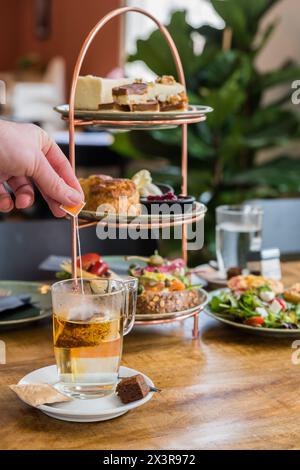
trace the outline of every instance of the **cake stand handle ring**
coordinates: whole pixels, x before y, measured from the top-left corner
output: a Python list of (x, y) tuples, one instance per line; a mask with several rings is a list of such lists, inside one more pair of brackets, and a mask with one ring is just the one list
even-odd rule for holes
[[(84, 59), (89, 48), (97, 34), (103, 27), (107, 23), (115, 17), (131, 12), (139, 13), (151, 19), (158, 27), (165, 39), (170, 49), (177, 71), (179, 81), (185, 86), (185, 77), (180, 57), (176, 46), (170, 34), (165, 26), (151, 14), (143, 9), (136, 7), (123, 7), (110, 12), (101, 19), (90, 32), (86, 38), (83, 44), (78, 57), (74, 70), (71, 87), (69, 103), (69, 157), (72, 168), (75, 172), (75, 117), (74, 115), (76, 86)], [(187, 195), (187, 124), (182, 124), (182, 149), (181, 160), (182, 180), (181, 193)], [(77, 248), (76, 229), (76, 223), (74, 219), (72, 222), (72, 271), (73, 277), (76, 277), (77, 268), (76, 267)], [(186, 261), (186, 233), (185, 226), (183, 226), (182, 249), (183, 256)]]

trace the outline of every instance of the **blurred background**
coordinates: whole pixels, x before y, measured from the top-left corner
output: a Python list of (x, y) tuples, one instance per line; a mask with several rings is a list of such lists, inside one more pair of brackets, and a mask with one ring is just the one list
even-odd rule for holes
[[(142, 7), (157, 16), (168, 28), (179, 50), (185, 72), (190, 103), (213, 106), (214, 110), (205, 123), (189, 126), (189, 193), (208, 206), (205, 248), (198, 252), (191, 252), (191, 264), (195, 265), (214, 257), (215, 241), (215, 207), (221, 204), (231, 204), (251, 200), (273, 200), (282, 206), (272, 204), (272, 216), (278, 226), (286, 224), (281, 250), (284, 255), (297, 257), (300, 252), (300, 241), (296, 235), (300, 229), (300, 146), (299, 105), (292, 95), (297, 93), (297, 82), (300, 78), (299, 19), (299, 0), (165, 0), (158, 2), (147, 0), (21, 0), (0, 0), (1, 23), (0, 36), (0, 79), (6, 83), (7, 99), (5, 105), (0, 106), (0, 117), (23, 122), (34, 122), (49, 132), (67, 155), (68, 151), (68, 135), (65, 124), (53, 110), (55, 105), (67, 102), (73, 69), (81, 45), (88, 32), (103, 15), (115, 8), (126, 5)], [(76, 132), (78, 176), (85, 176), (92, 173), (104, 173), (128, 177), (141, 168), (148, 168), (156, 181), (170, 184), (180, 191), (180, 130), (120, 133), (100, 132), (94, 129)], [(81, 73), (111, 76), (121, 73), (134, 77), (152, 78), (159, 75), (176, 73), (168, 48), (150, 20), (134, 13), (110, 22), (96, 39), (87, 56)], [(39, 221), (49, 222), (51, 215), (42, 199), (38, 195), (34, 208), (5, 216), (6, 230), (0, 228), (0, 240), (9, 237), (9, 223), (14, 233), (16, 223), (35, 224)], [(55, 231), (48, 230), (49, 253), (65, 254), (69, 241), (61, 245)], [(123, 243), (122, 247), (111, 245), (105, 247), (109, 255), (132, 250)], [(169, 243), (161, 248), (165, 254), (174, 254), (179, 245)], [(290, 232), (297, 239), (292, 249), (288, 248)], [(36, 229), (42, 238), (43, 226), (38, 224)]]

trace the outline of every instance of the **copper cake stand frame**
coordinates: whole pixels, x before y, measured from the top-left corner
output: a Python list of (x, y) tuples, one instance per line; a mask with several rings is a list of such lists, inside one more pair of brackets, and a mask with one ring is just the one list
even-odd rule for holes
[[(136, 122), (133, 118), (127, 121), (107, 120), (87, 120), (75, 119), (75, 93), (78, 80), (83, 62), (88, 50), (99, 31), (110, 21), (114, 18), (125, 14), (129, 12), (135, 12), (143, 15), (149, 18), (155, 23), (165, 39), (170, 49), (176, 68), (178, 76), (178, 80), (185, 86), (185, 77), (180, 57), (175, 44), (169, 32), (153, 15), (142, 9), (137, 7), (123, 7), (112, 11), (102, 18), (88, 34), (81, 48), (73, 73), (69, 104), (69, 156), (71, 165), (74, 171), (76, 170), (75, 155), (75, 126), (100, 125), (103, 127), (116, 125), (121, 128), (123, 126), (133, 126), (139, 124), (145, 124), (150, 126), (169, 125), (180, 125), (182, 130), (181, 163), (181, 173), (182, 177), (181, 188), (181, 193), (187, 196), (187, 176), (188, 156), (187, 133), (187, 124), (196, 123), (206, 120), (205, 116), (203, 115), (197, 117), (193, 116), (182, 118), (175, 120), (162, 119), (158, 121), (145, 120)], [(198, 322), (199, 318), (199, 314), (203, 307), (201, 305), (197, 311), (173, 318), (148, 321), (137, 321), (135, 325), (154, 325), (186, 320), (188, 318), (193, 317), (194, 321), (193, 328), (193, 338), (197, 338), (199, 333)], [(75, 278), (77, 274), (77, 268), (76, 264), (77, 254), (76, 220), (72, 218), (71, 222), (72, 236), (72, 273)], [(192, 223), (198, 218), (192, 217), (180, 222), (183, 227), (182, 242), (182, 257), (187, 263), (187, 225)], [(97, 221), (88, 222), (80, 220), (80, 229), (92, 226), (102, 222)], [(154, 225), (150, 223), (140, 228), (158, 228), (163, 227), (163, 224)], [(119, 227), (125, 224), (115, 224)], [(172, 226), (171, 222), (168, 226)]]

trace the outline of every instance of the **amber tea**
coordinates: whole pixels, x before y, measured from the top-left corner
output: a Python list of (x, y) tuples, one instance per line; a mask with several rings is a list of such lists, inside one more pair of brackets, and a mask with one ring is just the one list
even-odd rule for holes
[(54, 314), (53, 321), (54, 350), (61, 384), (67, 384), (68, 388), (72, 388), (74, 393), (82, 388), (91, 386), (91, 389), (101, 385), (102, 392), (111, 392), (116, 384), (122, 351), (123, 323), (123, 317), (105, 321), (97, 320), (88, 322), (78, 321), (69, 321)]
[(52, 288), (53, 312), (53, 335), (54, 347), (59, 379), (59, 388), (64, 392), (74, 397), (83, 398), (92, 398), (104, 396), (113, 392), (117, 383), (120, 363), (122, 353), (123, 335), (131, 330), (134, 320), (137, 284), (136, 280), (123, 281), (102, 279), (104, 280), (83, 280), (82, 284), (73, 280), (63, 281), (55, 284)]

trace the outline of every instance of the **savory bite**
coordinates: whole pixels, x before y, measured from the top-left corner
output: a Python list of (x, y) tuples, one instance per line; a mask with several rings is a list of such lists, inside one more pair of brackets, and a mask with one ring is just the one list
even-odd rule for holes
[(300, 283), (296, 283), (284, 291), (283, 296), (285, 300), (294, 304), (296, 304), (300, 303)]
[(126, 179), (106, 177), (106, 175), (92, 175), (88, 178), (79, 180), (85, 194), (86, 202), (86, 210), (92, 211), (96, 211), (119, 214), (126, 214), (135, 216), (140, 214), (139, 193), (133, 181)]
[(199, 287), (192, 285), (183, 259), (170, 260), (163, 258), (156, 253), (149, 258), (137, 257), (129, 257), (126, 259), (140, 259), (148, 264), (144, 267), (138, 264), (134, 264), (130, 266), (129, 274), (134, 277), (138, 277), (139, 283), (136, 312), (139, 315), (151, 314), (172, 313), (186, 310), (196, 307), (201, 303)]
[(284, 289), (283, 284), (279, 281), (267, 278), (262, 276), (250, 275), (240, 275), (231, 278), (228, 282), (228, 287), (233, 291), (242, 291), (240, 292), (246, 291), (250, 289), (258, 289), (263, 286), (267, 286), (271, 288), (274, 292), (277, 295), (282, 293)]

